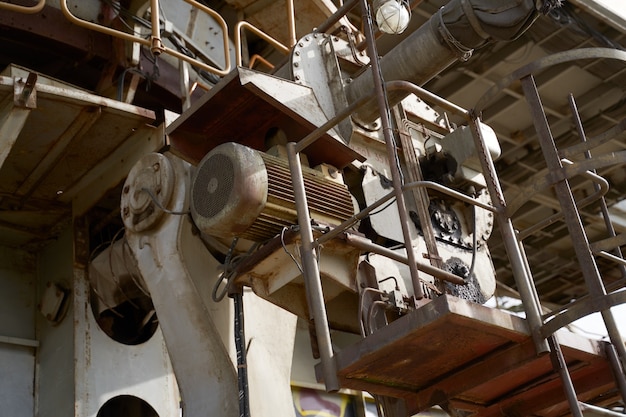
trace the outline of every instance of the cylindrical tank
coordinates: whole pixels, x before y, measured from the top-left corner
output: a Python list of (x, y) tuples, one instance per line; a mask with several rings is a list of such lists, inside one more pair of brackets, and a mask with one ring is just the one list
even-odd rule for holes
[[(191, 212), (195, 223), (200, 230), (209, 235), (224, 238), (239, 237), (254, 241), (263, 241), (280, 233), (283, 227), (288, 227), (297, 223), (297, 217), (288, 162), (281, 158), (257, 151), (237, 143), (225, 143), (215, 148), (205, 156), (199, 164), (193, 181), (191, 195)], [(331, 224), (339, 224), (355, 214), (351, 196), (346, 186), (325, 177), (321, 172), (304, 167), (303, 172), (309, 209), (312, 219)]]

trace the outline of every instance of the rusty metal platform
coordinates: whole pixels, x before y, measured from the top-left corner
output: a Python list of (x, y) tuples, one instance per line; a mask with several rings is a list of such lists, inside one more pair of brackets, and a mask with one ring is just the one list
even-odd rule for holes
[[(167, 128), (167, 133), (174, 153), (194, 164), (198, 163), (211, 149), (225, 142), (237, 142), (258, 150), (265, 151), (265, 140), (269, 131), (274, 128), (282, 129), (288, 137), (288, 141), (298, 141), (327, 121), (311, 89), (305, 86), (255, 71), (239, 67), (232, 72), (210, 91), (204, 95)], [(339, 168), (343, 167), (356, 159), (363, 161), (363, 156), (344, 144), (332, 129), (309, 147), (306, 153), (312, 166), (322, 163), (329, 163)]]
[[(567, 415), (569, 411), (558, 375), (553, 370), (550, 355), (537, 356), (524, 319), (516, 316), (449, 296), (442, 296), (410, 314), (395, 321), (359, 342), (343, 350), (335, 355), (341, 387), (367, 391), (371, 393), (404, 399), (410, 412), (417, 412), (434, 405), (445, 403), (478, 416), (523, 415), (554, 416)], [(616, 395), (610, 367), (604, 355), (605, 343), (589, 339), (567, 331), (561, 331), (557, 335), (580, 401), (601, 405), (609, 403)]]

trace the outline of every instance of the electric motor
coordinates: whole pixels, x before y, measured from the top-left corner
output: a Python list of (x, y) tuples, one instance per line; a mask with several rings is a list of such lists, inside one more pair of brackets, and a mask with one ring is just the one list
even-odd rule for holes
[[(200, 230), (209, 235), (224, 238), (239, 237), (254, 241), (264, 241), (279, 234), (283, 228), (297, 223), (297, 215), (288, 162), (285, 159), (254, 150), (243, 145), (231, 142), (223, 144), (215, 148), (204, 157), (199, 164), (193, 181), (191, 195), (191, 212), (195, 223)], [(312, 219), (329, 224), (337, 225), (346, 220), (354, 214), (352, 198), (346, 186), (326, 177), (320, 172), (303, 166), (303, 174), (308, 205)]]

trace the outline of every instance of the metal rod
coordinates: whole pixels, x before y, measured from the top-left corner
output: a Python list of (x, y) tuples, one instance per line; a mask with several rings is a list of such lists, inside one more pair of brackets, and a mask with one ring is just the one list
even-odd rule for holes
[(600, 407), (585, 403), (581, 402), (580, 401), (579, 405), (582, 411), (589, 411), (593, 413), (592, 415), (597, 415), (605, 417), (624, 417), (623, 413), (616, 412)]
[(600, 297), (592, 298), (588, 293), (568, 304), (546, 314), (544, 317), (547, 320), (542, 329), (542, 334), (546, 337), (561, 328), (581, 318), (593, 313), (610, 308), (617, 305), (626, 303), (626, 291), (616, 291)]
[(598, 251), (597, 255), (610, 260), (616, 263), (620, 266), (620, 269), (626, 266), (626, 261), (623, 257), (619, 256), (619, 257), (609, 253), (605, 251)]
[[(432, 93), (425, 89), (407, 81), (396, 81), (387, 82), (385, 86), (386, 91), (399, 90), (406, 91), (449, 112), (460, 116), (467, 120), (471, 119), (469, 111)], [(297, 142), (297, 152), (301, 152), (316, 141), (333, 127), (369, 102), (376, 95), (376, 91), (362, 97), (358, 100), (352, 103), (322, 125)]]
[(622, 397), (622, 399), (626, 404), (626, 377), (624, 371), (624, 369), (621, 365), (620, 361), (614, 346), (611, 344), (607, 344), (605, 350), (606, 355), (610, 362), (616, 383)]
[[(320, 237), (314, 242), (314, 246), (316, 247), (336, 237), (359, 221), (367, 217), (372, 211), (381, 206), (395, 196), (394, 190), (387, 194), (358, 213), (345, 221)], [(419, 181), (406, 184), (402, 188), (403, 191), (419, 187), (430, 188), (451, 196), (469, 204), (471, 204), (491, 212), (496, 212), (495, 208), (470, 197), (440, 184), (429, 181)]]
[[(211, 9), (192, 0), (183, 0), (186, 2), (210, 15), (218, 22), (222, 29), (223, 33), (224, 51), (224, 69), (220, 69), (188, 56), (182, 53), (164, 46), (161, 51), (176, 58), (190, 63), (193, 65), (219, 76), (225, 76), (230, 73), (231, 67), (229, 49), (228, 28), (223, 18), (216, 12)], [(85, 28), (111, 36), (139, 44), (151, 48), (152, 44), (151, 40), (118, 30), (113, 29), (78, 18), (72, 14), (67, 4), (68, 0), (60, 0), (60, 8), (65, 17), (72, 23)]]
[(360, 0), (348, 0), (339, 8), (324, 22), (316, 28), (315, 27), (314, 32), (320, 33), (324, 33), (328, 30), (344, 16), (354, 8)]
[(389, 160), (393, 186), (405, 245), (409, 261), (408, 267), (409, 267), (414, 294), (415, 299), (422, 299), (424, 295), (419, 278), (419, 273), (417, 269), (415, 255), (410, 236), (409, 221), (404, 196), (401, 188), (402, 180), (399, 168), (397, 162), (397, 157), (396, 148), (391, 125), (389, 106), (387, 102), (384, 82), (380, 68), (379, 58), (374, 38), (371, 17), (370, 6), (367, 0), (361, 0), (361, 4), (366, 38), (368, 43), (368, 51), (371, 61), (371, 70), (373, 77), (376, 94), (376, 99), (381, 119), (382, 128), (387, 150)]
[(286, 0), (287, 8), (287, 17), (289, 33), (289, 46), (292, 47), (296, 44), (297, 40), (296, 35), (295, 14), (294, 7), (294, 0)]
[[(397, 252), (385, 247), (376, 244), (365, 238), (352, 234), (347, 234), (346, 239), (347, 243), (361, 250), (378, 254), (402, 263), (408, 265), (409, 261), (407, 257)], [(438, 268), (427, 264), (417, 263), (417, 269), (432, 276), (457, 285), (466, 285), (467, 283), (463, 278)]]
[[(596, 263), (590, 249), (588, 240), (567, 179), (564, 179), (554, 184), (554, 190), (564, 215), (565, 222), (572, 240), (573, 246), (588, 290), (592, 298), (603, 296), (606, 292)], [(529, 75), (521, 79), (523, 91), (529, 106), (539, 141), (548, 169), (553, 172), (559, 172), (563, 167), (546, 118), (533, 76)], [(610, 340), (616, 347), (623, 367), (626, 368), (626, 348), (611, 310), (607, 309), (601, 312)]]
[(328, 391), (336, 391), (340, 388), (337, 376), (336, 364), (334, 360), (326, 308), (324, 302), (321, 280), (313, 244), (313, 236), (300, 160), (294, 142), (287, 143), (288, 157), (301, 238), (301, 252), (303, 272), (310, 315), (314, 323), (323, 372), (325, 386)]
[(39, 341), (37, 340), (21, 338), (0, 335), (0, 343), (20, 346), (24, 346), (31, 347), (35, 348), (39, 346)]
[(161, 39), (160, 32), (160, 23), (159, 0), (151, 0), (151, 46), (150, 51), (155, 55), (160, 55), (164, 51), (164, 47)]
[(282, 53), (287, 54), (290, 49), (275, 39), (246, 21), (240, 21), (235, 25), (234, 30), (234, 39), (236, 58), (236, 66), (242, 66), (243, 59), (242, 54), (242, 44), (241, 46), (242, 38), (241, 33), (244, 28), (255, 34), (260, 37), (266, 41), (271, 45)]
[[(582, 174), (582, 176), (591, 179), (597, 187), (595, 193), (581, 200), (577, 204), (577, 208), (581, 209), (596, 201), (602, 199), (609, 189), (608, 181), (601, 177), (589, 171)], [(545, 219), (529, 227), (518, 232), (518, 239), (523, 240), (529, 236), (557, 221), (561, 220), (564, 216), (564, 212), (558, 212)], [(509, 210), (507, 206), (507, 214), (512, 215), (511, 212), (516, 210)], [(563, 163), (572, 163), (565, 159), (561, 159)]]
[(543, 322), (541, 315), (541, 308), (535, 297), (535, 292), (532, 282), (531, 275), (527, 272), (526, 266), (511, 219), (506, 214), (506, 204), (503, 192), (500, 185), (492, 158), (486, 147), (480, 126), (480, 119), (474, 113), (469, 122), (482, 169), (495, 211), (495, 218), (498, 223), (502, 238), (511, 266), (513, 274), (526, 314), (526, 319), (538, 354), (549, 352), (549, 347), (547, 341), (541, 334), (541, 329)]
[(567, 365), (559, 344), (554, 335), (553, 335), (548, 338), (551, 351), (550, 355), (553, 367), (556, 370), (560, 377), (562, 382), (562, 386), (573, 417), (583, 417), (582, 411), (578, 401), (571, 377), (567, 368)]
[[(580, 138), (581, 142), (586, 143), (587, 139), (573, 94), (569, 93), (568, 99), (577, 131)], [(615, 229), (610, 219), (610, 216), (605, 198), (603, 196), (600, 200), (600, 205), (601, 211), (607, 230), (609, 237), (615, 237), (616, 235)], [(624, 263), (623, 255), (619, 246), (618, 246), (613, 249), (612, 254), (616, 257), (621, 258), (622, 262), (618, 264), (619, 269), (622, 275), (622, 278), (626, 278), (626, 267)], [(591, 151), (587, 150), (584, 153), (586, 159), (592, 159)], [(599, 186), (594, 183), (594, 189), (599, 192)], [(596, 174), (595, 170), (591, 171)]]
[[(564, 158), (560, 161), (565, 165), (558, 179), (569, 178), (579, 175), (588, 179), (595, 183), (599, 188), (591, 195), (583, 199), (578, 203), (578, 207), (581, 208), (598, 200), (604, 196), (608, 191), (610, 187), (608, 181), (602, 177), (587, 169), (588, 163), (583, 164), (579, 162), (576, 163)], [(544, 175), (541, 177), (533, 176), (529, 181), (529, 185), (522, 187), (519, 191), (518, 196), (507, 204), (507, 214), (511, 217), (527, 202), (536, 194), (548, 188), (557, 180), (551, 175)], [(557, 212), (556, 216), (563, 215)]]

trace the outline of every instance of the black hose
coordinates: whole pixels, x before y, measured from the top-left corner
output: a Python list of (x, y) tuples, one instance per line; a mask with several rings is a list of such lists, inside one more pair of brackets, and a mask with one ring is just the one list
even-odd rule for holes
[(247, 369), (245, 339), (243, 302), (243, 293), (241, 289), (240, 291), (231, 295), (234, 302), (234, 332), (237, 357), (238, 384), (239, 392), (239, 417), (250, 417), (249, 395)]

